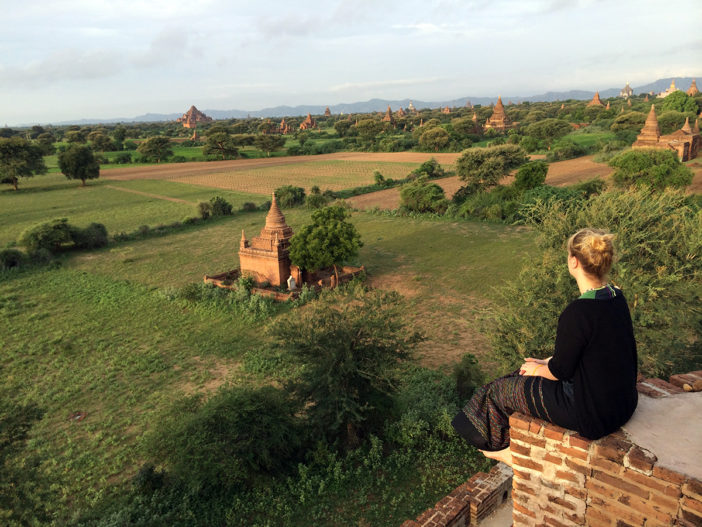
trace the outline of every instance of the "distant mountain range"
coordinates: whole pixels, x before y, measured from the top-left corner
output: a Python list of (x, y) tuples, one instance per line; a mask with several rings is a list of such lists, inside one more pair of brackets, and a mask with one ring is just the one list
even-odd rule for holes
[[(332, 114), (364, 113), (385, 111), (389, 105), (394, 111), (400, 107), (407, 108), (411, 100), (416, 108), (462, 107), (469, 101), (475, 105), (486, 105), (496, 102), (497, 97), (464, 97), (452, 100), (436, 101), (424, 101), (413, 99), (390, 100), (376, 99), (360, 102), (329, 105)], [(326, 105), (302, 105), (298, 106), (279, 106), (257, 110), (225, 110), (207, 109), (202, 112), (214, 119), (242, 118), (251, 117), (261, 118), (272, 117), (302, 116), (307, 114), (320, 115), (324, 113)], [(559, 92), (548, 92), (532, 96), (502, 95), (503, 102), (546, 102), (571, 100), (585, 100), (593, 98), (594, 92), (581, 90), (571, 90)], [(182, 116), (183, 112), (165, 114), (149, 113), (130, 118), (90, 119), (74, 120), (52, 123), (58, 125), (79, 124), (146, 122), (172, 121)], [(668, 88), (673, 78), (663, 78), (642, 86), (632, 87), (634, 94), (649, 93), (658, 93)], [(686, 91), (694, 77), (675, 77), (676, 86)], [(617, 97), (623, 86), (616, 88), (611, 88), (599, 91), (601, 98)], [(702, 79), (702, 75), (694, 78)]]

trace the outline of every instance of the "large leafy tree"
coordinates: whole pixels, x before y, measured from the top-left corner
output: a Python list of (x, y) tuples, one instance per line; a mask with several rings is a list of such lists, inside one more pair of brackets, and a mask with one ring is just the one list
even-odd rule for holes
[(285, 143), (285, 137), (278, 135), (273, 135), (264, 134), (256, 136), (254, 142), (257, 147), (263, 151), (269, 156), (271, 152), (279, 149), (283, 147)]
[(516, 145), (507, 144), (484, 148), (473, 148), (466, 150), (457, 162), (457, 172), (460, 178), (476, 188), (484, 189), (494, 186), (513, 169), (528, 161), (528, 157), (523, 149)]
[(170, 140), (168, 137), (156, 136), (148, 139), (142, 143), (137, 147), (137, 151), (147, 158), (155, 159), (157, 163), (173, 154)]
[(693, 176), (691, 170), (679, 161), (675, 152), (656, 149), (641, 149), (623, 152), (610, 160), (609, 165), (616, 169), (612, 176), (615, 184), (622, 187), (631, 185), (640, 186), (648, 186), (660, 190), (667, 187), (685, 187), (691, 183)]
[(427, 150), (432, 150), (436, 152), (446, 147), (450, 141), (450, 137), (448, 133), (444, 128), (438, 126), (436, 127), (430, 128), (423, 133), (422, 134), (419, 139), (419, 144), (422, 149)]
[(693, 97), (689, 96), (683, 91), (676, 91), (664, 98), (661, 106), (663, 111), (692, 112), (697, 113), (699, 109), (695, 100)]
[(398, 368), (402, 362), (410, 358), (412, 350), (421, 339), (420, 335), (406, 326), (402, 318), (402, 307), (399, 295), (381, 291), (367, 292), (359, 288), (350, 292), (341, 290), (329, 291), (301, 314), (297, 313), (284, 319), (272, 326), (272, 332), (279, 345), (302, 367), (300, 375), (286, 387), (303, 406), (311, 429), (318, 437), (324, 437), (331, 441), (339, 439), (346, 448), (354, 448), (362, 436), (379, 429), (392, 405), (392, 396), (398, 384)]
[(438, 185), (429, 181), (427, 176), (423, 175), (411, 182), (403, 185), (400, 192), (402, 208), (410, 211), (419, 212), (434, 212), (442, 214), (446, 211), (449, 203), (445, 197), (444, 190)]
[(206, 143), (203, 149), (203, 155), (216, 155), (220, 156), (222, 160), (234, 158), (238, 156), (238, 149), (235, 141), (230, 134), (223, 132), (215, 132), (217, 133), (208, 134)]
[(549, 145), (555, 140), (564, 136), (571, 132), (572, 128), (570, 124), (564, 120), (552, 118), (548, 118), (538, 122), (533, 123), (526, 127), (525, 131), (526, 135), (544, 140)]
[(305, 226), (291, 238), (290, 254), (291, 262), (304, 270), (312, 271), (333, 266), (338, 279), (337, 265), (355, 256), (362, 244), (359, 233), (354, 225), (346, 221), (350, 217), (350, 213), (340, 206), (331, 206), (315, 211), (312, 215), (312, 223)]
[(71, 146), (67, 149), (59, 154), (58, 159), (58, 164), (61, 171), (68, 179), (80, 179), (83, 187), (87, 179), (98, 179), (100, 170), (99, 163), (95, 157), (93, 151), (89, 146), (76, 144)]
[(35, 144), (30, 143), (26, 139), (18, 137), (11, 137), (9, 138), (0, 138), (0, 182), (11, 184), (16, 191), (18, 187), (18, 179), (21, 177), (30, 177), (36, 174), (41, 174), (46, 173), (47, 169), (44, 163), (42, 148)]

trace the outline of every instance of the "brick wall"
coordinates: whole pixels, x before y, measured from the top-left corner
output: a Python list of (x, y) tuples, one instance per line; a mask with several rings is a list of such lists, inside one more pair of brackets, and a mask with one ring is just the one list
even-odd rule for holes
[(489, 473), (478, 473), (465, 483), (461, 485), (441, 500), (432, 508), (426, 510), (415, 520), (407, 520), (400, 527), (461, 527), (474, 526), (509, 498), (512, 485), (512, 470), (504, 464), (498, 464), (492, 468)]
[[(513, 526), (578, 526), (607, 527), (652, 526), (669, 527), (675, 525), (687, 527), (702, 526), (702, 481), (659, 465), (655, 455), (631, 442), (621, 430), (597, 441), (591, 441), (573, 432), (532, 417), (515, 414), (510, 419), (511, 450), (513, 458)], [(669, 384), (656, 384), (655, 389), (674, 393)]]

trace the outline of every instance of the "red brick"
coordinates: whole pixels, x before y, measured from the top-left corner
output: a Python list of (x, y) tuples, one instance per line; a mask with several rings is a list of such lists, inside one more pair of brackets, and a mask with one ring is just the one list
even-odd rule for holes
[(658, 479), (652, 476), (647, 476), (631, 470), (629, 469), (625, 469), (624, 476), (627, 480), (630, 480), (641, 486), (648, 488), (665, 495), (675, 498), (679, 498), (681, 494), (680, 490), (677, 486), (671, 485), (664, 481)]
[(514, 413), (510, 416), (509, 421), (510, 430), (513, 429), (518, 429), (528, 431), (531, 420), (527, 417), (521, 414)]
[(660, 479), (677, 485), (681, 485), (685, 480), (686, 476), (682, 474), (672, 470), (656, 465), (653, 469), (652, 475)]
[(611, 514), (616, 518), (620, 520), (624, 520), (632, 523), (635, 525), (640, 526), (644, 525), (645, 520), (645, 516), (618, 503), (601, 499), (596, 497), (592, 497), (590, 506), (595, 506)]
[(529, 428), (529, 432), (533, 434), (538, 435), (540, 432), (543, 426), (541, 421), (537, 420), (532, 420), (530, 423)]
[(558, 527), (570, 527), (566, 524), (562, 522), (551, 517), (545, 517), (544, 519), (544, 523), (549, 526)]
[(694, 499), (684, 496), (680, 503), (681, 503), (681, 506), (689, 510), (693, 510), (699, 514), (702, 514), (702, 503)]
[(513, 523), (513, 527), (533, 527), (533, 521), (528, 517), (526, 517), (514, 511), (512, 519)]
[(622, 473), (624, 469), (623, 465), (604, 458), (598, 457), (593, 457), (590, 463), (592, 466), (603, 470), (614, 475), (618, 475)]
[(527, 480), (527, 481), (531, 479), (531, 475), (529, 473), (518, 470), (513, 467), (513, 470), (514, 478), (517, 478)]
[(402, 523), (400, 527), (422, 527), (418, 523), (412, 520), (406, 520), (406, 521)]
[(653, 468), (653, 466), (657, 460), (657, 457), (652, 453), (643, 449), (638, 446), (634, 446), (628, 453), (626, 457), (627, 462), (631, 467), (644, 472), (650, 472)]
[(589, 490), (604, 497), (614, 499), (618, 498), (621, 494), (621, 491), (614, 489), (592, 479), (586, 481), (585, 487)]
[(611, 436), (607, 436), (596, 443), (595, 455), (600, 456), (618, 463), (622, 463), (625, 455), (632, 446), (630, 442), (621, 440)]
[(563, 445), (558, 445), (558, 451), (567, 455), (583, 460), (588, 460), (588, 452), (578, 449), (572, 448), (567, 447)]
[(686, 509), (681, 507), (678, 517), (683, 519), (691, 523), (696, 526), (702, 525), (702, 515), (698, 514), (697, 512)]
[(688, 384), (692, 385), (696, 380), (702, 379), (702, 376), (695, 375), (694, 373), (688, 373), (686, 374), (679, 374), (673, 375), (669, 378), (669, 382), (677, 387), (682, 388), (684, 384)]
[(510, 442), (510, 452), (529, 457), (531, 454), (531, 447), (527, 446), (522, 446), (524, 445), (514, 442)]
[(571, 447), (578, 448), (585, 450), (589, 450), (592, 443), (592, 441), (584, 437), (579, 434), (573, 434), (569, 436), (569, 444)]
[(636, 511), (645, 514), (648, 519), (655, 519), (661, 522), (666, 522), (670, 525), (672, 522), (672, 516), (669, 512), (661, 511), (654, 503), (649, 500), (643, 500), (634, 496), (628, 495), (619, 497), (618, 501), (624, 505), (631, 508)]
[(510, 439), (519, 441), (523, 443), (537, 446), (541, 448), (544, 448), (546, 444), (546, 440), (545, 439), (526, 434), (518, 430), (510, 429)]
[(562, 458), (550, 453), (546, 453), (544, 457), (544, 461), (551, 463), (555, 465), (562, 465)]
[(554, 503), (560, 506), (572, 511), (576, 509), (576, 505), (569, 501), (563, 498), (557, 496), (553, 496), (549, 495), (548, 498), (549, 502)]
[(588, 507), (586, 510), (585, 517), (588, 527), (608, 527), (612, 526), (613, 522), (611, 517), (602, 511), (592, 507)]
[(572, 470), (585, 475), (588, 476), (590, 475), (592, 470), (588, 464), (582, 464), (576, 461), (569, 458), (565, 458), (565, 465)]
[(569, 487), (565, 487), (564, 492), (568, 495), (572, 496), (575, 498), (583, 500), (587, 498), (587, 493), (584, 489), (584, 487), (578, 488), (570, 486)]
[(549, 424), (544, 427), (544, 436), (549, 439), (558, 441), (562, 441), (565, 433), (567, 429), (565, 429), (553, 424)]
[(679, 507), (679, 502), (671, 498), (662, 496), (656, 493), (652, 493), (650, 499), (651, 503), (658, 508), (664, 512), (668, 512), (673, 516)]
[(572, 472), (557, 470), (555, 475), (558, 478), (570, 481), (574, 483), (578, 483), (580, 480), (576, 474)]
[(684, 495), (692, 497), (698, 500), (702, 501), (702, 482), (694, 478), (689, 478), (682, 487), (682, 491)]
[(584, 525), (585, 523), (585, 519), (584, 515), (582, 515), (575, 513), (570, 513), (564, 512), (563, 515), (564, 517), (572, 522), (577, 525)]
[(537, 492), (530, 487), (521, 483), (517, 481), (513, 481), (513, 490), (515, 490), (529, 494), (533, 496), (537, 496)]
[(649, 491), (622, 479), (622, 478), (613, 476), (599, 470), (593, 470), (593, 478), (621, 490), (641, 497), (647, 499), (650, 495)]
[(521, 467), (539, 471), (543, 471), (543, 465), (534, 461), (529, 458), (513, 457), (512, 461), (513, 465)]
[(535, 513), (527, 508), (515, 502), (513, 502), (513, 509), (523, 514), (532, 518), (535, 518)]

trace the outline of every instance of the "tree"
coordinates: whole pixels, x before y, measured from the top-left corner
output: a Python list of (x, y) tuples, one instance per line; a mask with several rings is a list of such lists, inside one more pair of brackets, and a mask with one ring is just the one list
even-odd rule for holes
[(334, 128), (339, 136), (340, 137), (344, 137), (348, 132), (352, 125), (351, 121), (345, 120), (340, 120), (333, 124)]
[(285, 185), (275, 189), (275, 195), (279, 204), (284, 207), (293, 207), (304, 203), (305, 199), (305, 192), (304, 188), (291, 185)]
[(451, 121), (452, 127), (455, 132), (463, 135), (471, 134), (475, 133), (476, 123), (469, 117), (464, 117), (460, 118), (456, 118)]
[(537, 122), (533, 123), (526, 127), (525, 131), (526, 135), (534, 137), (546, 141), (547, 145), (550, 145), (553, 141), (566, 135), (572, 131), (572, 128), (570, 124), (563, 120), (550, 118)]
[(68, 130), (64, 135), (64, 140), (69, 143), (85, 143), (86, 139), (85, 135), (82, 131), (78, 130)]
[(680, 162), (675, 152), (656, 149), (641, 149), (623, 152), (610, 160), (609, 165), (616, 169), (612, 176), (616, 185), (621, 187), (630, 185), (641, 186), (649, 186), (660, 191), (667, 187), (684, 187), (691, 184), (693, 176), (692, 170)]
[(513, 169), (526, 162), (528, 158), (526, 154), (519, 146), (509, 144), (483, 148), (472, 148), (464, 152), (457, 162), (457, 172), (460, 178), (477, 188), (488, 188), (494, 186)]
[(38, 135), (36, 139), (37, 143), (40, 147), (44, 155), (53, 155), (55, 152), (54, 142), (55, 140), (54, 136), (50, 132), (45, 132)]
[(88, 145), (76, 145), (71, 146), (67, 149), (59, 154), (58, 159), (58, 164), (61, 171), (68, 179), (80, 179), (84, 187), (87, 179), (98, 179), (100, 170), (99, 163), (95, 157), (93, 151)]
[(422, 175), (413, 181), (404, 185), (401, 189), (400, 193), (401, 199), (401, 205), (403, 209), (416, 212), (433, 212), (443, 214), (446, 210), (449, 203), (445, 196), (444, 191), (439, 185), (429, 182), (427, 175)]
[(9, 138), (0, 138), (0, 182), (5, 183), (12, 184), (16, 191), (18, 187), (18, 179), (21, 177), (31, 177), (36, 174), (41, 174), (46, 173), (47, 169), (44, 163), (42, 149), (40, 146), (30, 143), (25, 139), (18, 137), (13, 137)]
[(157, 163), (173, 154), (173, 152), (169, 138), (160, 136), (156, 136), (150, 138), (143, 142), (137, 147), (137, 151), (145, 157), (149, 159), (155, 159)]
[(206, 143), (203, 149), (203, 155), (220, 155), (222, 160), (234, 158), (238, 157), (238, 149), (232, 136), (225, 132), (217, 132), (212, 134), (208, 134)]
[(113, 138), (116, 143), (121, 145), (124, 141), (126, 137), (127, 133), (126, 129), (122, 126), (118, 126), (114, 129), (113, 134)]
[(351, 214), (339, 206), (331, 206), (312, 212), (312, 223), (305, 226), (291, 238), (290, 254), (291, 262), (304, 270), (311, 271), (333, 266), (338, 281), (338, 274), (337, 265), (357, 255), (359, 248), (363, 245), (356, 227), (346, 221)]
[(686, 118), (690, 118), (691, 122), (694, 123), (695, 113), (690, 113), (686, 114), (678, 111), (668, 111), (661, 113), (658, 117), (658, 121), (661, 134), (668, 134), (680, 129), (684, 125)]
[(373, 143), (376, 141), (376, 137), (382, 132), (383, 128), (382, 122), (374, 119), (365, 119), (359, 121), (355, 126), (361, 140), (367, 143)]
[(327, 291), (310, 308), (286, 318), (272, 326), (271, 332), (281, 348), (302, 367), (298, 378), (288, 384), (287, 388), (305, 409), (304, 412), (314, 437), (324, 437), (331, 441), (338, 439), (349, 449), (358, 445), (360, 437), (374, 431), (379, 431), (393, 403), (392, 398), (398, 384), (399, 366), (410, 358), (413, 350), (422, 337), (403, 322), (401, 298), (397, 293), (378, 291), (366, 292), (358, 288), (349, 292), (341, 290)]
[(529, 190), (540, 186), (544, 184), (548, 170), (548, 163), (541, 160), (537, 160), (525, 164), (518, 169), (514, 185), (519, 190)]
[(647, 116), (644, 113), (635, 111), (631, 112), (625, 113), (615, 118), (614, 122), (610, 127), (611, 130), (616, 132), (621, 131), (633, 131), (637, 133), (640, 131), (644, 124)]
[(447, 146), (450, 138), (448, 132), (444, 129), (438, 126), (427, 129), (420, 137), (419, 142), (420, 147), (426, 150), (432, 150), (437, 152)]
[(101, 152), (110, 151), (114, 149), (114, 144), (110, 137), (99, 131), (95, 131), (88, 134), (88, 138), (95, 150)]
[(267, 156), (270, 157), (270, 153), (283, 147), (286, 141), (283, 136), (275, 135), (257, 135), (254, 141), (255, 145), (262, 151), (266, 152)]
[(662, 111), (692, 112), (696, 114), (699, 110), (695, 99), (682, 91), (677, 91), (672, 93), (664, 98), (661, 107)]

